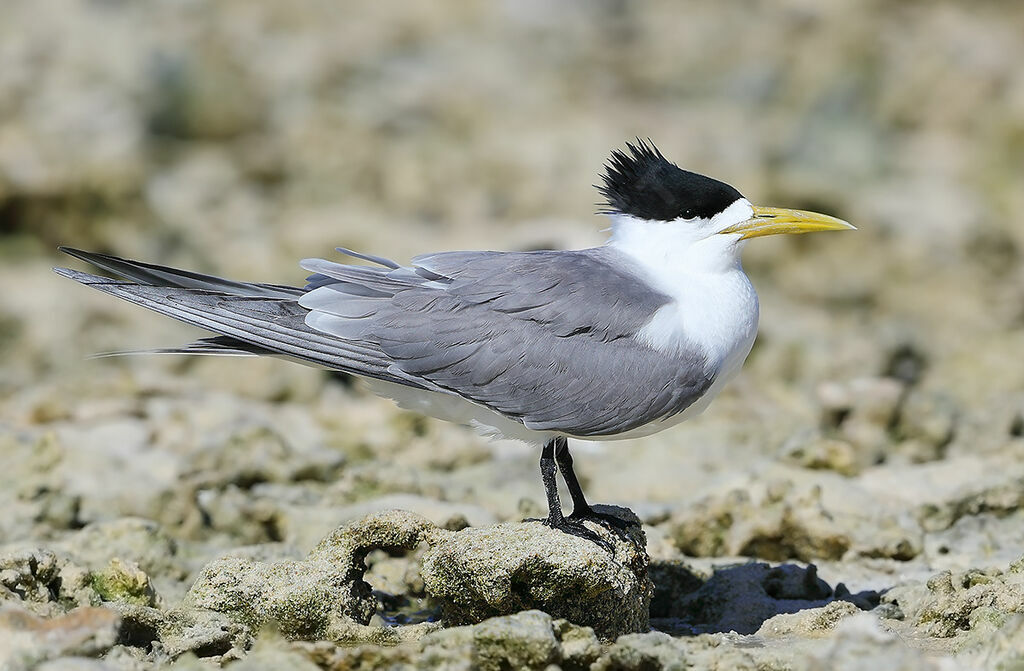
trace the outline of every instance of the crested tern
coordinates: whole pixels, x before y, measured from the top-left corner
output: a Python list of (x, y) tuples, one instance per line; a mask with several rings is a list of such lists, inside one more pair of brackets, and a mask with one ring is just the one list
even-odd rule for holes
[[(746, 240), (762, 236), (853, 229), (848, 223), (825, 214), (753, 205), (727, 183), (678, 168), (649, 141), (638, 140), (611, 154), (598, 189), (606, 201), (601, 213), (610, 216), (612, 234), (603, 246), (581, 250), (512, 252), (458, 251), (418, 255), (406, 267), (385, 258), (338, 248), (341, 253), (373, 265), (306, 259), (298, 265), (312, 273), (303, 287), (236, 281), (64, 247), (60, 250), (123, 278), (116, 280), (64, 268), (55, 269), (59, 274), (112, 295), (217, 334), (177, 348), (153, 351), (191, 354), (283, 356), (368, 379), (373, 390), (412, 410), (471, 426), (487, 434), (524, 440), (541, 447), (540, 467), (549, 510), (545, 524), (578, 534), (580, 520), (602, 518), (588, 503), (575, 474), (567, 439), (610, 440), (649, 435), (700, 413), (739, 370), (754, 343), (759, 317), (758, 299), (739, 259)], [(563, 515), (556, 483), (556, 469), (562, 473), (573, 502), (572, 514)]]

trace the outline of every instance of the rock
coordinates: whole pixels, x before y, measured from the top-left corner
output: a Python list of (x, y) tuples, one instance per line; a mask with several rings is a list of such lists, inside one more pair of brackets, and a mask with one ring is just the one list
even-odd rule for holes
[(181, 606), (165, 611), (150, 607), (124, 602), (113, 602), (108, 606), (119, 613), (122, 619), (121, 641), (126, 645), (141, 649), (159, 648), (163, 657), (174, 659), (190, 653), (199, 657), (228, 661), (242, 656), (252, 644), (254, 637), (253, 632), (227, 615), (211, 610), (191, 608)]
[(105, 569), (92, 575), (91, 585), (96, 592), (103, 601), (117, 601), (146, 606), (157, 606), (158, 598), (148, 575), (140, 569), (138, 565), (133, 562), (124, 562), (119, 559), (114, 558)]
[(988, 513), (1000, 516), (1012, 514), (1024, 509), (1024, 474), (1019, 473), (1019, 467), (1010, 470), (991, 474), (983, 480), (970, 483), (948, 497), (940, 504), (927, 504), (920, 506), (918, 513), (926, 530), (936, 531), (945, 529), (964, 517)]
[(557, 620), (553, 623), (554, 632), (561, 644), (561, 666), (565, 669), (589, 669), (592, 663), (597, 660), (603, 650), (593, 629), (589, 627), (581, 627), (564, 620)]
[(897, 453), (916, 463), (921, 463), (940, 459), (944, 456), (946, 448), (954, 438), (958, 417), (960, 412), (954, 400), (946, 394), (915, 389), (909, 392), (900, 408), (899, 417), (894, 427), (895, 435), (900, 442), (896, 448)]
[(645, 631), (648, 627), (648, 609), (654, 589), (647, 575), (648, 558), (644, 546), (644, 536), (637, 518), (625, 509), (599, 505), (598, 510), (614, 515), (630, 525), (623, 530), (610, 530), (598, 524), (585, 523), (595, 539), (584, 538), (551, 529), (539, 522), (509, 523), (483, 528), (470, 528), (438, 537), (432, 542), (423, 559), (422, 575), (428, 594), (441, 601), (444, 622), (454, 625), (478, 622), (489, 617), (535, 608), (580, 625), (592, 627), (600, 637), (610, 639), (623, 633)]
[(205, 489), (197, 491), (193, 497), (198, 510), (205, 525), (214, 530), (229, 533), (236, 543), (253, 544), (281, 541), (291, 536), (286, 530), (286, 523), (279, 503), (271, 497), (254, 497), (254, 491), (246, 491), (230, 483), (222, 489)]
[(43, 661), (64, 656), (97, 656), (109, 650), (117, 641), (121, 626), (121, 617), (115, 611), (104, 608), (84, 607), (73, 610), (64, 615), (49, 619), (43, 619), (28, 611), (17, 607), (5, 606), (0, 609), (0, 668), (29, 668)]
[(691, 668), (687, 661), (686, 644), (683, 640), (674, 638), (661, 632), (652, 632), (643, 634), (632, 634), (619, 637), (614, 643), (597, 661), (591, 668), (594, 671), (643, 671), (647, 669), (655, 669), (663, 671), (682, 671)]
[(438, 526), (446, 526), (446, 522), (457, 517), (463, 517), (470, 526), (480, 526), (493, 524), (497, 521), (492, 513), (479, 506), (465, 503), (454, 503), (411, 494), (391, 494), (336, 508), (336, 514), (339, 519), (346, 522), (364, 517), (369, 514), (388, 510), (401, 509), (415, 510)]
[(1024, 545), (1024, 509), (1003, 517), (992, 513), (963, 516), (947, 529), (926, 534), (923, 554), (929, 567), (935, 570), (944, 569), (963, 572), (976, 563), (979, 557), (984, 557), (987, 563), (998, 565), (1008, 564), (1019, 557), (1021, 549)]
[(63, 551), (88, 568), (95, 571), (103, 570), (114, 559), (134, 563), (144, 572), (172, 578), (184, 578), (184, 573), (176, 561), (178, 553), (178, 543), (172, 538), (155, 522), (143, 518), (126, 517), (114, 520), (92, 523), (54, 544), (55, 548)]
[(810, 671), (831, 671), (839, 668), (845, 671), (876, 671), (880, 669), (897, 669), (908, 671), (943, 671), (957, 668), (931, 658), (922, 652), (911, 648), (897, 636), (883, 629), (876, 618), (870, 614), (863, 613), (848, 617), (837, 624), (835, 641), (821, 654), (813, 656), (806, 667)]
[(253, 631), (270, 621), (276, 622), (285, 636), (292, 638), (317, 638), (326, 636), (333, 626), (340, 626), (344, 631), (346, 623), (367, 624), (378, 606), (369, 586), (363, 579), (365, 556), (374, 549), (410, 552), (435, 526), (425, 519), (412, 513), (392, 511), (371, 516), (336, 530), (326, 538), (303, 560), (280, 560), (268, 563), (237, 557), (226, 557), (215, 561), (205, 567), (184, 600), (183, 607), (211, 610), (222, 613)]
[(244, 70), (220, 49), (204, 46), (201, 55), (186, 49), (175, 53), (161, 53), (159, 58), (152, 62), (150, 76), (152, 89), (147, 97), (150, 104), (148, 123), (151, 131), (157, 134), (189, 139), (224, 139), (249, 131), (259, 124), (259, 115), (262, 107)]
[(211, 442), (215, 439), (217, 449), (196, 451), (186, 463), (187, 475), (192, 484), (198, 488), (233, 484), (241, 488), (248, 488), (257, 483), (285, 483), (300, 480), (328, 482), (336, 477), (345, 460), (344, 453), (316, 445), (296, 444), (270, 426), (258, 425), (247, 425), (220, 436), (211, 437)]
[(101, 599), (92, 586), (92, 574), (87, 569), (48, 549), (22, 547), (10, 549), (0, 557), (0, 601), (13, 601), (39, 615), (52, 616), (65, 613), (69, 609), (77, 606), (100, 605)]
[(574, 625), (564, 620), (554, 620), (544, 612), (532, 610), (511, 615), (491, 618), (477, 624), (447, 628), (424, 636), (416, 642), (406, 642), (391, 648), (380, 648), (368, 646), (338, 646), (321, 643), (295, 643), (295, 649), (301, 650), (321, 668), (334, 669), (474, 669), (500, 671), (507, 669), (538, 670), (561, 668), (568, 671), (589, 669), (601, 653), (601, 647), (592, 629)]
[(437, 525), (446, 528), (454, 526), (481, 526), (496, 523), (495, 515), (480, 506), (467, 503), (455, 503), (413, 494), (389, 494), (384, 496), (363, 500), (350, 504), (340, 504), (327, 500), (311, 506), (283, 506), (282, 518), (289, 540), (300, 546), (311, 547), (340, 524), (360, 519), (374, 513), (397, 509), (415, 511)]
[(112, 666), (99, 660), (80, 657), (62, 657), (54, 660), (45, 662), (37, 667), (34, 671), (115, 671), (118, 667)]
[[(734, 631), (741, 634), (755, 633), (781, 614), (802, 612), (808, 609), (818, 609), (837, 601), (851, 602), (847, 605), (832, 607), (825, 619), (835, 613), (871, 608), (878, 603), (878, 596), (871, 592), (852, 595), (841, 584), (834, 590), (818, 577), (814, 565), (804, 568), (790, 564), (773, 567), (763, 563), (750, 563), (719, 568), (696, 589), (682, 592), (674, 601), (660, 599), (657, 611), (651, 610), (658, 628), (686, 633), (721, 632)], [(682, 583), (689, 588), (692, 575), (684, 566), (677, 570), (685, 573)], [(667, 570), (663, 567), (655, 575), (663, 579)], [(787, 627), (797, 626), (791, 622)]]
[[(230, 668), (241, 671), (318, 671), (319, 667), (302, 650), (290, 649), (274, 636), (266, 636), (261, 638), (242, 658), (230, 663)], [(198, 657), (194, 655), (186, 655), (176, 660), (172, 668), (176, 671), (209, 671), (213, 666), (210, 659)]]
[(1017, 614), (1008, 618), (1002, 626), (993, 634), (989, 633), (971, 649), (967, 650), (963, 656), (965, 661), (972, 662), (976, 668), (1007, 669), (1017, 669), (1024, 668), (1024, 614)]
[(474, 653), (472, 657), (482, 669), (527, 668), (544, 668), (559, 661), (561, 657), (558, 642), (553, 632), (551, 616), (543, 612), (532, 610), (505, 617), (492, 618), (481, 623), (472, 629), (472, 638)]
[(753, 556), (773, 561), (798, 560), (808, 562), (818, 559), (841, 559), (847, 554), (908, 560), (920, 554), (924, 536), (919, 526), (907, 515), (895, 514), (837, 476), (830, 475), (830, 479), (819, 485), (798, 487), (793, 481), (783, 480), (768, 482), (752, 481), (749, 488), (736, 489), (706, 497), (676, 514), (669, 523), (669, 534), (680, 551), (691, 556)]
[(854, 604), (847, 601), (834, 601), (826, 605), (818, 608), (805, 609), (794, 613), (780, 614), (770, 618), (763, 623), (756, 633), (762, 636), (775, 636), (796, 635), (814, 637), (827, 636), (843, 619), (863, 612)]
[(883, 459), (886, 447), (891, 443), (889, 432), (899, 413), (905, 394), (905, 384), (898, 379), (884, 377), (880, 378), (857, 378), (844, 383), (832, 382), (822, 384), (817, 392), (823, 411), (823, 424), (835, 431), (837, 435), (873, 456), (875, 461)]
[(23, 549), (11, 551), (0, 556), (0, 600), (24, 601), (39, 603), (47, 603), (55, 600), (60, 587), (58, 558), (52, 551), (40, 549)]
[(782, 458), (801, 467), (816, 470), (826, 469), (848, 476), (856, 475), (877, 462), (877, 455), (865, 452), (847, 440), (831, 437), (826, 437), (814, 432), (809, 435), (797, 434), (784, 444), (781, 451)]
[(142, 607), (122, 607), (126, 624), (131, 624), (136, 642), (146, 647), (148, 642), (159, 640), (167, 654), (173, 658), (185, 653), (193, 653), (201, 657), (211, 657), (240, 656), (253, 640), (250, 631), (225, 614), (210, 610), (177, 608), (165, 613)]
[(686, 596), (699, 589), (710, 576), (697, 570), (681, 560), (675, 560), (663, 561), (653, 561), (649, 567), (649, 575), (654, 586), (654, 592), (650, 607), (650, 614), (652, 618), (662, 618), (671, 617), (675, 604), (679, 602)]
[(1012, 564), (1007, 572), (996, 569), (984, 571), (975, 569), (959, 572), (944, 571), (932, 577), (925, 585), (915, 584), (895, 587), (884, 595), (883, 602), (896, 604), (905, 616), (922, 628), (928, 636), (943, 638), (957, 636), (969, 631), (986, 636), (998, 629), (1014, 614), (1024, 612), (1024, 563)]
[(829, 469), (847, 475), (854, 475), (872, 466), (895, 458), (920, 463), (942, 459), (946, 447), (953, 438), (959, 412), (955, 403), (947, 394), (907, 388), (905, 381), (893, 377), (857, 378), (844, 383), (830, 382), (819, 386), (818, 395), (822, 410), (821, 430), (794, 435), (783, 448), (784, 458), (810, 469)]
[(14, 601), (40, 615), (51, 616), (62, 613), (76, 606), (97, 606), (104, 602), (116, 601), (146, 605), (157, 605), (160, 600), (148, 576), (136, 563), (115, 558), (97, 570), (91, 571), (75, 562), (65, 554), (38, 548), (11, 549), (0, 557), (0, 601)]

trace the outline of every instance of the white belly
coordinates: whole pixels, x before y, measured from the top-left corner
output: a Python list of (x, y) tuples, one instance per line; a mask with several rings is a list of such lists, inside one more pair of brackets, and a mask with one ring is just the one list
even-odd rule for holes
[(402, 408), (422, 413), (439, 419), (469, 426), (482, 435), (493, 438), (505, 438), (521, 440), (528, 443), (541, 444), (558, 434), (554, 432), (537, 431), (528, 428), (521, 423), (456, 395), (442, 392), (429, 391), (383, 381), (369, 379), (368, 383), (373, 392), (393, 400)]

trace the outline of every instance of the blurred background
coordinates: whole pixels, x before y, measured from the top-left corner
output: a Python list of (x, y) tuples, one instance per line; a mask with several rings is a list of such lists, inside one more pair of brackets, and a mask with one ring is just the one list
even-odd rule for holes
[[(858, 233), (756, 240), (744, 259), (761, 297), (762, 332), (744, 373), (702, 418), (654, 438), (583, 449), (577, 459), (592, 498), (631, 504), (655, 526), (686, 506), (771, 473), (799, 489), (806, 481), (827, 492), (849, 487), (910, 517), (911, 550), (875, 556), (918, 557), (928, 528), (947, 529), (958, 517), (929, 522), (922, 506), (953, 506), (968, 477), (1024, 478), (1017, 463), (1024, 426), (1024, 225), (1024, 8), (1017, 2), (756, 1), (427, 3), (241, 0), (4, 0), (0, 36), (0, 439), (4, 509), (0, 540), (51, 537), (92, 522), (136, 515), (156, 520), (178, 538), (233, 543), (285, 540), (308, 545), (338, 521), (340, 507), (388, 496), (420, 497), (406, 507), (464, 513), (474, 523), (534, 514), (543, 500), (534, 454), (398, 411), (343, 379), (282, 361), (198, 361), (172, 357), (87, 359), (92, 352), (176, 345), (199, 335), (186, 327), (60, 279), (52, 265), (84, 266), (55, 252), (58, 243), (247, 280), (302, 284), (301, 257), (334, 257), (338, 245), (399, 260), (434, 250), (567, 248), (600, 244), (608, 222), (595, 214), (600, 169), (610, 151), (636, 136), (650, 138), (678, 165), (730, 182), (755, 203), (818, 210), (850, 220)], [(664, 532), (683, 551), (802, 556), (785, 545), (701, 546), (680, 523)], [(1014, 520), (1021, 502), (1010, 495), (996, 517)]]

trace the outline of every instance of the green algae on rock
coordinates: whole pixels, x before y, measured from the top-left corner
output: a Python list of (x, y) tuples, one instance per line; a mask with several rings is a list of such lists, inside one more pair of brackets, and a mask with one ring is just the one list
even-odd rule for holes
[(126, 562), (114, 557), (104, 570), (92, 574), (90, 584), (103, 601), (118, 601), (146, 606), (152, 606), (156, 605), (158, 598), (148, 575), (140, 569), (138, 565), (133, 562)]

